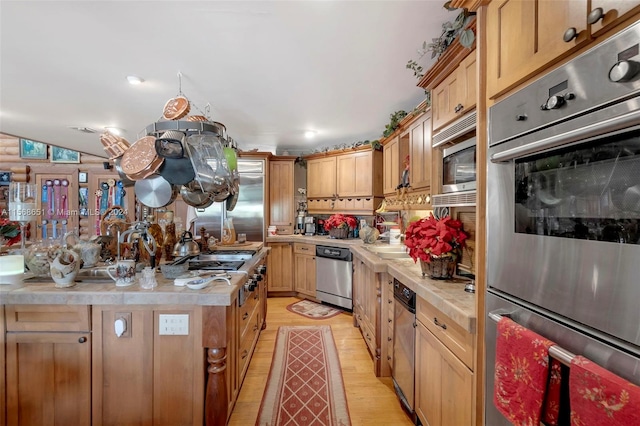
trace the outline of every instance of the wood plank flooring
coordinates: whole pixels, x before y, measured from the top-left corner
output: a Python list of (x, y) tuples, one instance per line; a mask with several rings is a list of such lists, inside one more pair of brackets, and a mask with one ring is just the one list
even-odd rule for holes
[(285, 307), (298, 299), (290, 297), (268, 298), (267, 328), (262, 331), (234, 409), (230, 418), (229, 425), (245, 426), (255, 424), (268, 375), (274, 350), (276, 331), (280, 325), (314, 325), (327, 324), (331, 326), (339, 355), (352, 426), (379, 425), (409, 426), (413, 424), (402, 410), (393, 388), (391, 377), (377, 378), (373, 372), (373, 363), (358, 328), (353, 327), (353, 317), (348, 314), (342, 314), (326, 320), (312, 320), (288, 311)]

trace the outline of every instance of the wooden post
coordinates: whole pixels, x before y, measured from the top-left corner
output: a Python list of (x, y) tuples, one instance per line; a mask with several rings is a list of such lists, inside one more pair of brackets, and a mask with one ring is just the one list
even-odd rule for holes
[(225, 378), (226, 362), (226, 348), (207, 348), (208, 375), (205, 398), (205, 426), (224, 426), (227, 422), (228, 399), (227, 392), (227, 387)]

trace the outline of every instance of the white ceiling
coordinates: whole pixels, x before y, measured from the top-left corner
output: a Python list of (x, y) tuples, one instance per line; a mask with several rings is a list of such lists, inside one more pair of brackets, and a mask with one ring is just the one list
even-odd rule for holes
[[(424, 99), (424, 91), (416, 86), (417, 80), (405, 66), (409, 59), (418, 59), (417, 48), (441, 34), (441, 23), (458, 15), (443, 8), (444, 0), (426, 1), (0, 1), (0, 132), (98, 155), (105, 156), (98, 134), (84, 134), (69, 127), (89, 127), (102, 131), (107, 125), (125, 129), (124, 137), (133, 143), (148, 125), (160, 119), (165, 102), (179, 93), (178, 72), (181, 76), (181, 90), (192, 103), (191, 114), (201, 114), (210, 103), (210, 118), (223, 123), (240, 148), (282, 152), (286, 148), (292, 154), (311, 152), (314, 148), (379, 138), (392, 112), (401, 109), (410, 111)], [(133, 74), (144, 77), (145, 83), (136, 87), (128, 84), (125, 76)], [(312, 141), (304, 138), (304, 130), (317, 130), (317, 136)], [(426, 70), (432, 64), (429, 53), (420, 60)]]

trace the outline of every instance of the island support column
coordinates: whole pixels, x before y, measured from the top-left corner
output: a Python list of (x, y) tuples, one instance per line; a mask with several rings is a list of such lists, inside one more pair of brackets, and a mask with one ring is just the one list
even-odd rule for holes
[(233, 323), (232, 318), (233, 306), (202, 306), (202, 313), (203, 317), (202, 342), (207, 354), (207, 378), (204, 403), (205, 426), (222, 426), (227, 424), (229, 401), (227, 390), (227, 361), (234, 358), (228, 358), (228, 350), (234, 350), (228, 347), (228, 342), (233, 331)]

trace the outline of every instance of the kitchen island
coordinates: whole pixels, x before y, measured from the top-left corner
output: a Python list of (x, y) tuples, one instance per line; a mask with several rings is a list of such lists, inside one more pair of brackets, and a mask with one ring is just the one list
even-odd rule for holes
[(116, 287), (113, 281), (78, 282), (73, 288), (56, 288), (53, 282), (30, 279), (19, 285), (0, 286), (0, 318), (6, 370), (6, 382), (1, 383), (0, 393), (6, 394), (6, 413), (0, 415), (9, 424), (57, 424), (92, 425), (110, 424), (225, 425), (234, 405), (266, 315), (266, 280), (259, 281), (256, 290), (240, 305), (239, 292), (243, 291), (247, 276), (257, 264), (263, 264), (269, 249), (263, 248), (238, 271), (232, 271), (230, 282), (214, 281), (201, 291), (179, 286), (157, 274), (158, 286), (152, 290), (142, 290), (137, 284), (127, 287)]

